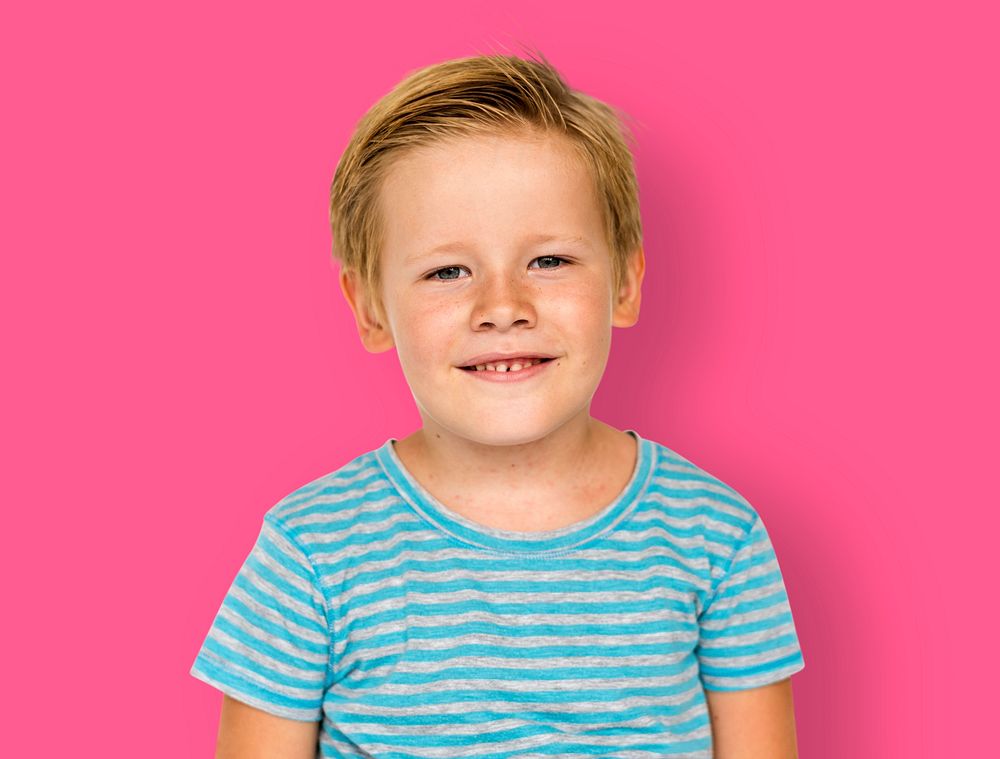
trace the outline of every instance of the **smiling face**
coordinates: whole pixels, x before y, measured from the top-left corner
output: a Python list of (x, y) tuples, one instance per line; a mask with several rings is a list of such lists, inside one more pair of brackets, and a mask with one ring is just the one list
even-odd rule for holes
[[(644, 262), (641, 249), (633, 255), (621, 293), (613, 293), (611, 253), (606, 243), (601, 213), (590, 172), (563, 137), (476, 136), (453, 138), (409, 151), (394, 161), (383, 183), (381, 198), (385, 228), (380, 263), (385, 324), (375, 325), (356, 280), (342, 273), (341, 282), (368, 350), (379, 351), (394, 347), (428, 433), (454, 436), (485, 445), (515, 445), (537, 441), (575, 422), (585, 422), (609, 356), (612, 326), (629, 327), (636, 321)], [(463, 368), (490, 354), (549, 356), (553, 359), (519, 373), (479, 372)]]

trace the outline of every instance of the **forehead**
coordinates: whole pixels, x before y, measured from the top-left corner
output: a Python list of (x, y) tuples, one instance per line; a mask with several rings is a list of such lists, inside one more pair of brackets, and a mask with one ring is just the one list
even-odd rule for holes
[(503, 159), (514, 160), (522, 159), (537, 160), (541, 158), (545, 161), (546, 169), (564, 172), (574, 169), (585, 169), (574, 144), (568, 137), (554, 132), (537, 132), (517, 131), (513, 132), (488, 132), (446, 136), (396, 152), (391, 161), (390, 172), (398, 175), (408, 168), (415, 169), (436, 165), (440, 167), (457, 159), (474, 160), (481, 164), (491, 164)]
[(379, 192), (387, 251), (399, 250), (407, 253), (457, 243), (493, 245), (519, 238), (532, 239), (582, 237), (596, 246), (600, 240), (603, 224), (591, 170), (567, 137), (559, 135), (488, 135), (451, 137), (405, 151), (391, 162)]

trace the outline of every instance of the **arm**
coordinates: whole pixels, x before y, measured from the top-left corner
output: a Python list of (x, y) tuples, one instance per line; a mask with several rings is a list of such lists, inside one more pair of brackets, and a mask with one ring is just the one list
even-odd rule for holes
[(216, 751), (216, 759), (315, 759), (317, 753), (319, 722), (304, 722), (275, 716), (225, 695), (222, 707)]
[(789, 677), (776, 683), (741, 691), (714, 691), (705, 689), (712, 728), (715, 759), (794, 759), (798, 758), (791, 681)]

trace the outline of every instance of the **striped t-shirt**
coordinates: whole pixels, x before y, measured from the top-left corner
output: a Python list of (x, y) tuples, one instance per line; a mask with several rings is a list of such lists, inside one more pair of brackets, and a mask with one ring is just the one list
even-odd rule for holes
[(191, 674), (245, 703), (286, 718), (321, 722), (318, 757), (712, 757), (711, 730), (704, 689), (739, 690), (776, 682), (802, 669), (804, 663), (777, 559), (760, 516), (739, 493), (668, 448), (629, 430), (639, 450), (631, 480), (613, 502), (586, 520), (549, 532), (512, 532), (485, 526), (457, 514), (432, 496), (405, 469), (393, 447), (394, 439), (287, 495), (265, 514), (259, 538), (235, 579), (194, 662)]

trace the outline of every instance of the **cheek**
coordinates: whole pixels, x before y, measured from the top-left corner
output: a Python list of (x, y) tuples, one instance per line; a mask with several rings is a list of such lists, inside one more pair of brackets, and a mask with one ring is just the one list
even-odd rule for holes
[(589, 351), (596, 362), (603, 364), (606, 360), (611, 348), (612, 336), (611, 311), (611, 301), (610, 296), (602, 291), (593, 293), (585, 301), (581, 301), (581, 309), (576, 322), (582, 342), (589, 346)]
[(610, 329), (611, 302), (610, 293), (599, 287), (585, 287), (574, 291), (571, 296), (560, 301), (561, 318), (567, 323), (575, 325), (580, 332), (593, 335)]
[(451, 358), (454, 351), (453, 343), (459, 333), (457, 320), (461, 318), (457, 307), (452, 304), (436, 303), (430, 299), (425, 299), (421, 302), (415, 299), (397, 309), (395, 316), (397, 352), (402, 362), (410, 362), (417, 367), (429, 356)]

